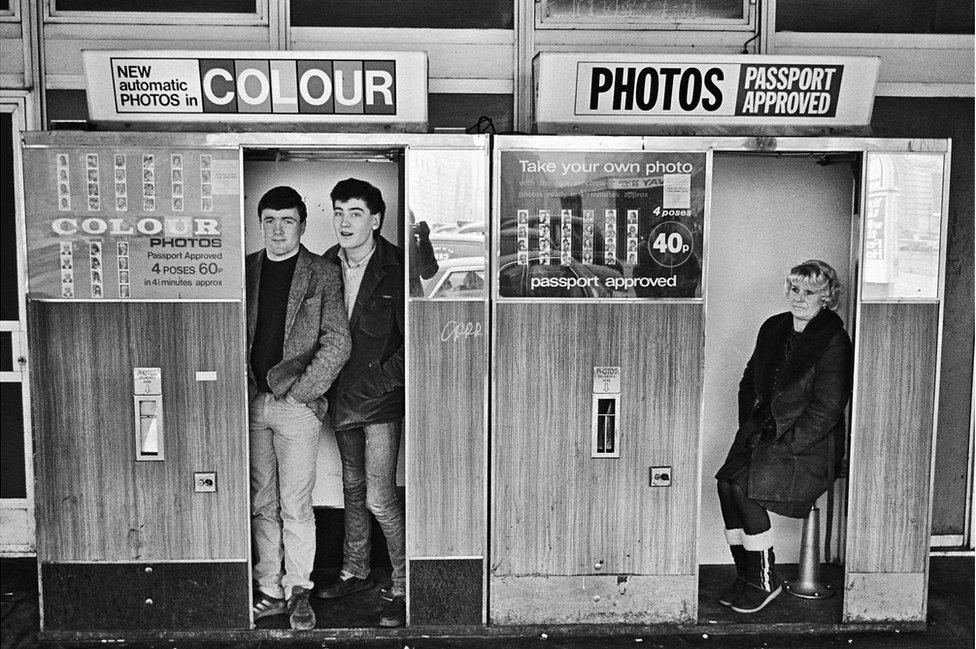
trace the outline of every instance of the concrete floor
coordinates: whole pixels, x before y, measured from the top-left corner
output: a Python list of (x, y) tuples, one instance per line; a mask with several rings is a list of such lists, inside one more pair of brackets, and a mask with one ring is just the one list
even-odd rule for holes
[[(37, 647), (120, 646), (135, 649), (185, 648), (190, 649), (270, 648), (323, 649), (354, 646), (403, 649), (509, 649), (577, 649), (586, 647), (697, 648), (756, 649), (842, 647), (877, 649), (969, 648), (974, 646), (974, 562), (972, 557), (933, 557), (931, 565), (928, 624), (925, 631), (903, 631), (896, 627), (884, 632), (846, 629), (838, 631), (842, 594), (816, 603), (783, 596), (758, 615), (743, 618), (711, 602), (712, 591), (721, 587), (732, 572), (730, 567), (702, 567), (700, 624), (694, 627), (568, 627), (501, 630), (494, 627), (460, 637), (443, 636), (444, 629), (401, 629), (393, 632), (349, 629), (359, 619), (362, 625), (371, 625), (381, 603), (372, 591), (348, 598), (343, 604), (317, 605), (321, 622), (347, 627), (343, 630), (316, 629), (312, 632), (294, 634), (286, 629), (285, 620), (263, 620), (258, 630), (220, 639), (190, 634), (167, 635), (142, 640), (37, 643), (38, 613), (36, 573), (33, 560), (3, 560), (0, 564), (0, 585), (2, 589), (0, 649), (33, 649)], [(839, 568), (826, 566), (824, 578), (834, 582), (841, 576)]]

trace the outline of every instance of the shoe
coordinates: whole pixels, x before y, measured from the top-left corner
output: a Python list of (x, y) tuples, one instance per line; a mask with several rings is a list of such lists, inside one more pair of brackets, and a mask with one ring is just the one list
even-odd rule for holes
[(732, 610), (739, 613), (755, 613), (761, 610), (771, 601), (781, 594), (782, 590), (782, 586), (777, 586), (773, 591), (768, 591), (761, 588), (750, 583), (745, 583), (745, 587), (733, 601), (730, 606)]
[(287, 601), (287, 610), (289, 614), (289, 619), (290, 627), (295, 630), (310, 630), (315, 628), (316, 619), (315, 614), (310, 605), (309, 600), (310, 590), (305, 588), (296, 586)]
[(724, 606), (731, 606), (732, 602), (745, 587), (745, 583), (747, 556), (743, 546), (738, 544), (731, 544), (730, 549), (736, 568), (737, 576), (735, 580), (717, 599), (718, 603)]
[(340, 578), (325, 586), (315, 590), (314, 596), (321, 599), (337, 599), (358, 592), (371, 589), (375, 584), (369, 575), (365, 578), (351, 577), (346, 579)]
[(744, 575), (745, 588), (731, 601), (731, 609), (739, 613), (755, 613), (762, 609), (782, 592), (782, 585), (776, 574), (775, 565), (775, 555), (772, 547), (760, 550), (746, 550), (745, 577)]
[(257, 621), (259, 619), (266, 617), (284, 614), (286, 611), (286, 604), (284, 598), (275, 598), (261, 592), (254, 594), (254, 601), (252, 609), (253, 620)]
[(721, 606), (731, 607), (733, 603), (740, 595), (747, 585), (745, 581), (740, 577), (736, 577), (735, 581), (716, 599)]
[(405, 601), (404, 596), (393, 596), (393, 599), (382, 607), (379, 623), (380, 627), (397, 627), (404, 626), (405, 622)]
[(393, 601), (394, 597), (392, 587), (382, 587), (379, 591), (379, 597), (384, 600), (389, 602)]

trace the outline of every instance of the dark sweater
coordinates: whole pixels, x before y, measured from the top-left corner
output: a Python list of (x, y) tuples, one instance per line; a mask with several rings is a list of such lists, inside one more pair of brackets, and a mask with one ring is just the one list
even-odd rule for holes
[(282, 360), (285, 333), (284, 329), (290, 288), (298, 257), (297, 254), (283, 261), (272, 261), (265, 255), (261, 270), (258, 301), (258, 313), (250, 359), (251, 368), (256, 378), (259, 391), (272, 392), (266, 380), (268, 371)]

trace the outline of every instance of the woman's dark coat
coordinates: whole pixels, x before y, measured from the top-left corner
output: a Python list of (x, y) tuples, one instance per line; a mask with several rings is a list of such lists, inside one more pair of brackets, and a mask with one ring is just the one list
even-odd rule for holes
[(763, 426), (757, 386), (772, 384), (774, 371), (782, 356), (783, 343), (793, 326), (792, 314), (788, 312), (772, 316), (760, 327), (755, 350), (747, 365), (739, 387), (739, 428), (729, 457), (743, 449), (741, 445), (752, 446), (746, 491), (750, 499), (786, 502), (814, 501), (826, 491), (843, 459), (845, 447), (844, 411), (850, 397), (852, 378), (852, 345), (841, 320), (833, 311), (822, 309), (800, 333), (772, 391), (770, 407), (775, 423), (775, 435), (755, 435)]

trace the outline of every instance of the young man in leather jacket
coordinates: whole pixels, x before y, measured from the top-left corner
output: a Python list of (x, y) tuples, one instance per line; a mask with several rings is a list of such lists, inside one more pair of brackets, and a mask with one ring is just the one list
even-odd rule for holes
[(404, 256), (402, 250), (380, 235), (386, 207), (380, 190), (366, 181), (352, 178), (340, 181), (331, 192), (334, 214), (334, 227), (339, 243), (325, 253), (324, 258), (341, 269), (352, 338), (352, 354), (328, 393), (332, 426), (335, 432), (342, 463), (345, 516), (344, 564), (338, 580), (316, 591), (315, 596), (329, 600), (374, 587), (370, 575), (370, 511), (375, 516), (385, 536), (392, 566), (392, 587), (380, 592), (388, 602), (381, 613), (380, 626), (402, 626), (405, 618), (405, 526), (403, 509), (396, 492), (396, 469), (404, 411)]

